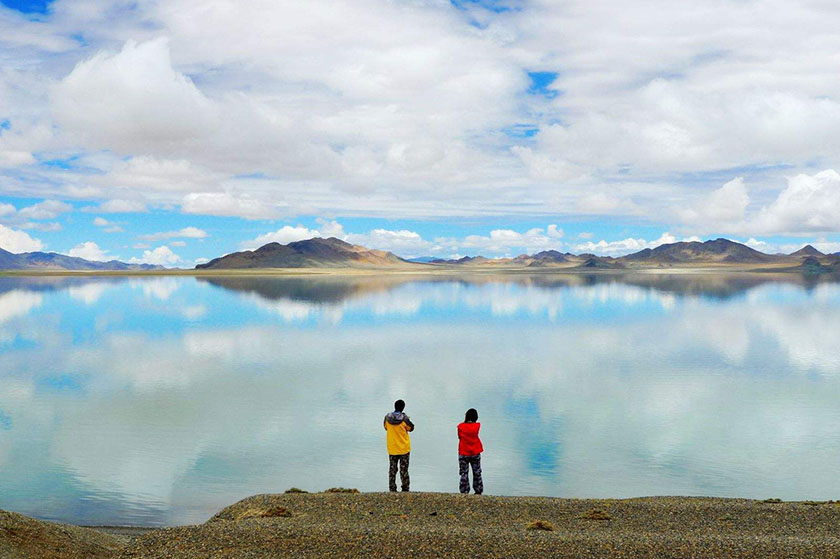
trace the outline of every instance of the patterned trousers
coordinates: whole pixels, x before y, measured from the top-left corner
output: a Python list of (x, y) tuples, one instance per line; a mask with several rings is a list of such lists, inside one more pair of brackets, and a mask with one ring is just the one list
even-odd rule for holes
[(459, 455), (460, 491), (463, 495), (469, 493), (470, 486), (468, 473), (471, 465), (473, 476), (473, 487), (475, 494), (479, 495), (483, 493), (483, 484), (481, 466), (481, 454), (471, 456), (467, 456)]
[(409, 472), (409, 462), (410, 452), (402, 455), (389, 455), (389, 489), (392, 493), (397, 491), (396, 480), (396, 476), (398, 465), (401, 479), (401, 488), (403, 492), (408, 492), (410, 483)]

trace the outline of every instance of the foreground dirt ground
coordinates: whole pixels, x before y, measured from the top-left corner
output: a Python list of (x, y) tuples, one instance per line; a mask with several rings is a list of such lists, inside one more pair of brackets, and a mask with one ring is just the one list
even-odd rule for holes
[(385, 558), (424, 557), (614, 557), (641, 558), (804, 557), (823, 558), (840, 557), (840, 504), (829, 502), (790, 503), (728, 499), (665, 497), (622, 500), (581, 500), (522, 497), (465, 496), (449, 494), (423, 494), (294, 493), (254, 496), (228, 507), (204, 524), (155, 530), (130, 535), (64, 527), (7, 514), (0, 516), (0, 557), (12, 559), (33, 557), (127, 558), (334, 558), (364, 557)]

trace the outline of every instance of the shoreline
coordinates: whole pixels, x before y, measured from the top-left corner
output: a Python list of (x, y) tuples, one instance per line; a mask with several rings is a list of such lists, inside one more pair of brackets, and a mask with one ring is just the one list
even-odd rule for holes
[(444, 557), (564, 557), (703, 558), (752, 557), (818, 558), (840, 556), (840, 538), (835, 531), (840, 522), (840, 502), (792, 502), (706, 497), (645, 497), (626, 499), (575, 499), (544, 497), (507, 497), (463, 495), (447, 493), (366, 493), (326, 492), (254, 495), (227, 507), (203, 524), (163, 528), (101, 526), (88, 528), (42, 522), (9, 513), (0, 513), (0, 556), (14, 558), (161, 559), (315, 557), (351, 558)]
[(631, 274), (656, 275), (687, 275), (734, 274), (821, 277), (837, 278), (839, 274), (827, 273), (810, 274), (802, 270), (781, 265), (777, 267), (749, 267), (733, 265), (717, 265), (710, 264), (691, 266), (618, 268), (542, 267), (538, 268), (499, 266), (478, 266), (472, 267), (442, 266), (418, 264), (424, 268), (402, 267), (359, 267), (271, 268), (195, 270), (191, 269), (140, 270), (131, 271), (119, 270), (60, 270), (56, 269), (34, 270), (0, 270), (0, 277), (158, 277), (165, 276), (188, 277), (237, 277), (260, 276), (295, 277), (328, 277), (347, 276), (354, 277), (377, 276), (449, 276), (454, 277), (480, 275), (533, 275), (593, 275), (618, 276)]

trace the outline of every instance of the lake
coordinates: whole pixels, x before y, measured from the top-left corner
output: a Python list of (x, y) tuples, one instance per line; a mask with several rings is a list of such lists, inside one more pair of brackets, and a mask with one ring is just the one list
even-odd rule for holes
[(280, 492), (294, 486), (313, 491), (339, 486), (379, 492), (387, 489), (387, 460), (382, 420), (396, 398), (404, 398), (417, 430), (412, 435), (412, 491), (458, 491), (456, 426), (469, 406), (479, 410), (484, 446), (483, 467), (487, 494), (586, 497), (693, 495), (822, 500), (838, 498), (837, 468), (840, 463), (840, 285), (791, 275), (537, 274), (501, 276), (196, 277), (0, 277), (0, 508), (52, 520), (84, 524), (167, 525), (202, 522), (224, 506), (255, 493)]

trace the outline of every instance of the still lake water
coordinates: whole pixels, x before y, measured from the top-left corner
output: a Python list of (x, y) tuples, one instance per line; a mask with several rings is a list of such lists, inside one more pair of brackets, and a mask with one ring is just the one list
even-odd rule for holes
[(169, 525), (204, 521), (221, 508), (251, 494), (282, 491), (293, 486), (315, 491), (338, 485), (376, 492), (387, 489), (387, 464), (382, 417), (401, 396), (417, 428), (412, 437), (412, 490), (458, 491), (455, 427), (469, 406), (479, 409), (484, 445), (485, 487), (490, 494), (607, 497), (680, 494), (795, 499), (838, 499), (840, 491), (840, 283), (813, 283), (794, 275), (777, 282), (761, 276), (587, 275), (540, 275), (536, 276), (449, 278), (94, 278), (0, 278), (0, 508), (48, 519), (87, 524)]

